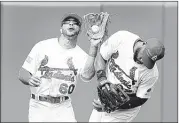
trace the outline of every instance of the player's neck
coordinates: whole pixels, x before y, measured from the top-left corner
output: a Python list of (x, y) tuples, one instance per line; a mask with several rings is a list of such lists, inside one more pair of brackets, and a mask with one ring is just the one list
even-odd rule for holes
[(77, 37), (68, 37), (68, 38), (63, 35), (61, 35), (58, 39), (58, 44), (59, 42), (60, 46), (66, 49), (69, 49), (77, 47), (76, 46), (77, 41)]

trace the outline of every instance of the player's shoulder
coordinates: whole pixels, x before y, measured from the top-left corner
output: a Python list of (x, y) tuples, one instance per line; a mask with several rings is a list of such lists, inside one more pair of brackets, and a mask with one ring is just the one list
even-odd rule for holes
[(47, 47), (55, 44), (58, 40), (58, 38), (48, 38), (50, 39), (45, 39), (38, 42), (37, 45), (44, 47)]
[(50, 39), (45, 39), (39, 42), (41, 44), (50, 44), (57, 41), (59, 39), (57, 38), (48, 38)]
[(156, 62), (153, 68), (153, 75), (155, 76), (159, 76), (159, 73), (158, 68)]
[(158, 77), (159, 76), (159, 72), (157, 66), (157, 65), (156, 63), (152, 69), (148, 69), (145, 67), (146, 68), (144, 72), (144, 76), (145, 75), (149, 77)]
[(125, 30), (121, 30), (116, 33), (122, 36), (124, 35), (125, 36), (137, 36), (137, 37), (139, 36), (135, 33)]
[(79, 46), (77, 44), (76, 46), (75, 49), (76, 47), (76, 52), (79, 54), (84, 56), (88, 54)]
[(112, 35), (111, 34), (111, 38), (118, 38), (116, 37), (124, 38), (131, 37), (135, 37), (139, 38), (140, 37), (136, 34), (126, 30), (120, 30), (116, 32)]

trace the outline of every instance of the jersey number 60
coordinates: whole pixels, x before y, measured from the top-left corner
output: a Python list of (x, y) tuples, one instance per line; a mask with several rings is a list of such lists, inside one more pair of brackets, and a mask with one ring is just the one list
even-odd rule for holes
[(59, 90), (61, 94), (68, 94), (66, 93), (71, 94), (72, 93), (75, 87), (75, 86), (76, 85), (72, 84), (68, 87), (69, 86), (65, 83), (62, 83), (60, 86)]

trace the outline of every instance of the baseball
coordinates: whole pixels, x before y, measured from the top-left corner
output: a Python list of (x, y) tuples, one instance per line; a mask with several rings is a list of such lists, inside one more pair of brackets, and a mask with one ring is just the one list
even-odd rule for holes
[(92, 26), (92, 30), (95, 34), (96, 33), (99, 31), (99, 26), (95, 25)]

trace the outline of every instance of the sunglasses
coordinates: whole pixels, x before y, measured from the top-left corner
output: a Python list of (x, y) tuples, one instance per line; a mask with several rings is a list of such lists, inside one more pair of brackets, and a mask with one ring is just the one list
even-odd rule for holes
[(66, 20), (68, 21), (64, 21), (63, 24), (70, 24), (71, 23), (75, 25), (79, 25), (79, 23), (75, 21), (71, 20)]

